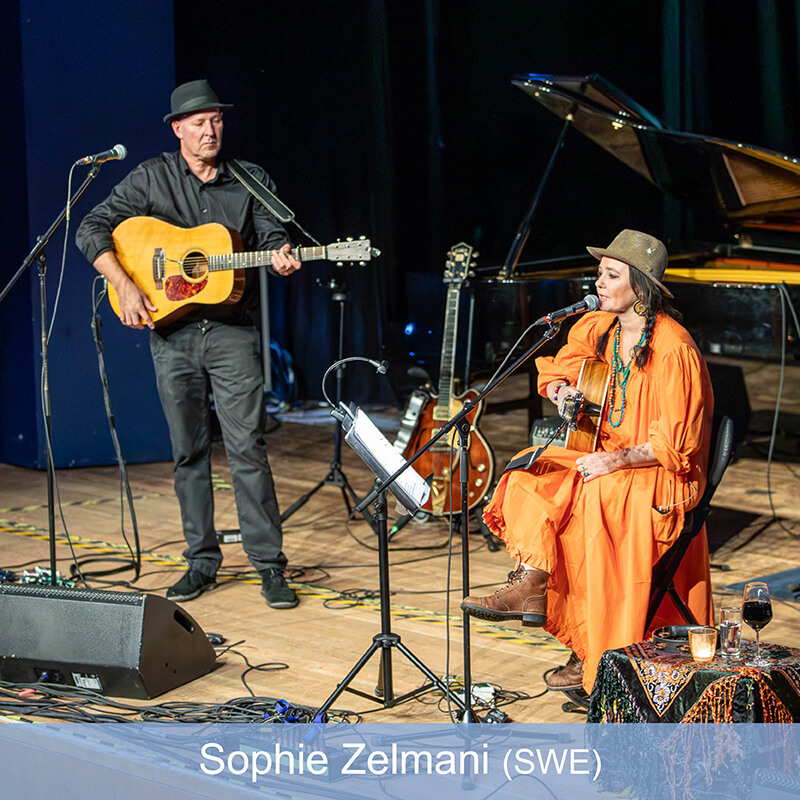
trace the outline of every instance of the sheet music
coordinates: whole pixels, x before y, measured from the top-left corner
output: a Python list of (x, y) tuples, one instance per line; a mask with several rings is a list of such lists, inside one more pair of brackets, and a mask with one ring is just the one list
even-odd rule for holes
[[(347, 416), (342, 422), (346, 430), (345, 440), (383, 482), (405, 464), (404, 459), (362, 410), (357, 408), (354, 417)], [(389, 488), (409, 513), (413, 513), (428, 500), (431, 488), (413, 468), (409, 466), (395, 481)]]

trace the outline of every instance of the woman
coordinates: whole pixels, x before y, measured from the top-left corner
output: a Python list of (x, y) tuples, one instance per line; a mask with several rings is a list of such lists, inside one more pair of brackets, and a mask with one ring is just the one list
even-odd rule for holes
[[(555, 357), (537, 358), (538, 389), (562, 410), (565, 399), (577, 393), (576, 384), (584, 359), (599, 359), (609, 364), (611, 379), (595, 452), (583, 453), (550, 446), (531, 468), (506, 471), (484, 513), (486, 523), (519, 562), (507, 585), (488, 597), (466, 597), (461, 608), (476, 617), (493, 620), (521, 619), (524, 624), (543, 626), (574, 653), (567, 665), (546, 676), (550, 689), (592, 689), (598, 661), (604, 651), (644, 640), (653, 565), (682, 532), (685, 514), (699, 501), (704, 489), (714, 399), (706, 366), (691, 336), (678, 322), (666, 299), (673, 296), (661, 281), (667, 262), (667, 250), (660, 240), (638, 231), (623, 230), (606, 249), (586, 248), (600, 261), (596, 285), (600, 308), (582, 317), (571, 329), (567, 343)], [(713, 621), (706, 536), (696, 537), (675, 578), (675, 586), (701, 624)], [(683, 621), (667, 597), (651, 627)]]

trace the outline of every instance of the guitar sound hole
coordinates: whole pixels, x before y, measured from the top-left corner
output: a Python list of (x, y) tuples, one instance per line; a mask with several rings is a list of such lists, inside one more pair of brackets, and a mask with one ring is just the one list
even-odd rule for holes
[(206, 256), (200, 252), (191, 252), (185, 256), (183, 263), (183, 271), (187, 279), (192, 281), (204, 279), (208, 272), (208, 262)]

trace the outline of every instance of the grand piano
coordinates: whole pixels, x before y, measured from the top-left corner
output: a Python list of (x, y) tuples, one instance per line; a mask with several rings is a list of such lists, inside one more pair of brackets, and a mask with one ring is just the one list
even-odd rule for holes
[[(670, 260), (665, 279), (675, 293), (686, 322), (702, 349), (709, 355), (796, 359), (800, 354), (790, 301), (798, 306), (800, 292), (800, 159), (752, 145), (673, 130), (599, 75), (567, 76), (528, 74), (515, 77), (512, 83), (563, 121), (562, 129), (532, 202), (502, 266), (482, 271), (480, 283), (518, 293), (518, 306), (523, 325), (545, 311), (538, 307), (531, 286), (554, 280), (564, 285), (569, 303), (591, 290), (597, 263), (587, 255), (579, 258), (525, 262), (519, 260), (538, 206), (568, 130), (577, 130), (660, 190), (707, 215), (712, 211), (722, 235), (720, 239), (670, 242)], [(533, 394), (528, 410), (532, 419), (541, 414), (541, 404)], [(747, 421), (738, 412), (740, 437)], [(619, 227), (627, 227), (622, 216)]]

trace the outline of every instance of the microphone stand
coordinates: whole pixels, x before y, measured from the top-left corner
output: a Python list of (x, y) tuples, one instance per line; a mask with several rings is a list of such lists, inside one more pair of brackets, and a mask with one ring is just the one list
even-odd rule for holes
[[(340, 488), (349, 519), (354, 519), (355, 513), (350, 502), (354, 504), (359, 501), (356, 493), (342, 469), (341, 449), (342, 439), (341, 426), (336, 424), (334, 434), (334, 450), (327, 474), (311, 489), (298, 498), (293, 504), (279, 516), (282, 524), (308, 502), (310, 498), (325, 486), (332, 486)], [(343, 356), (345, 321), (345, 307), (347, 296), (345, 283), (334, 277), (326, 284), (318, 279), (317, 283), (331, 292), (331, 299), (339, 305), (338, 328), (338, 346), (337, 365), (335, 374), (336, 384), (336, 408), (341, 402), (345, 360)], [(379, 525), (374, 515), (364, 508), (361, 512), (365, 520), (370, 526), (375, 534), (379, 534)]]
[[(546, 331), (522, 356), (489, 382), (474, 399), (465, 403), (461, 410), (448, 420), (437, 433), (395, 472), (368, 494), (354, 510), (358, 514), (388, 489), (391, 484), (423, 454), (456, 426), (459, 433), (461, 492), (462, 587), (465, 597), (469, 592), (469, 520), (468, 497), (469, 470), (468, 451), (470, 424), (467, 416), (481, 401), (499, 386), (547, 342), (554, 338), (560, 330), (561, 321), (550, 322)], [(471, 684), (470, 615), (465, 611), (463, 615), (464, 722), (477, 722), (472, 707)], [(354, 673), (350, 674), (342, 686), (350, 680)]]
[(36, 261), (38, 265), (41, 325), (41, 349), (42, 371), (41, 391), (46, 443), (46, 455), (48, 522), (50, 567), (50, 583), (53, 587), (57, 584), (56, 573), (55, 494), (55, 479), (52, 454), (52, 441), (51, 437), (52, 421), (49, 380), (46, 287), (46, 256), (43, 251), (53, 233), (67, 215), (76, 201), (99, 172), (100, 162), (95, 161), (83, 182), (45, 233), (37, 237), (36, 243), (20, 267), (0, 294), (0, 304), (22, 275)]

